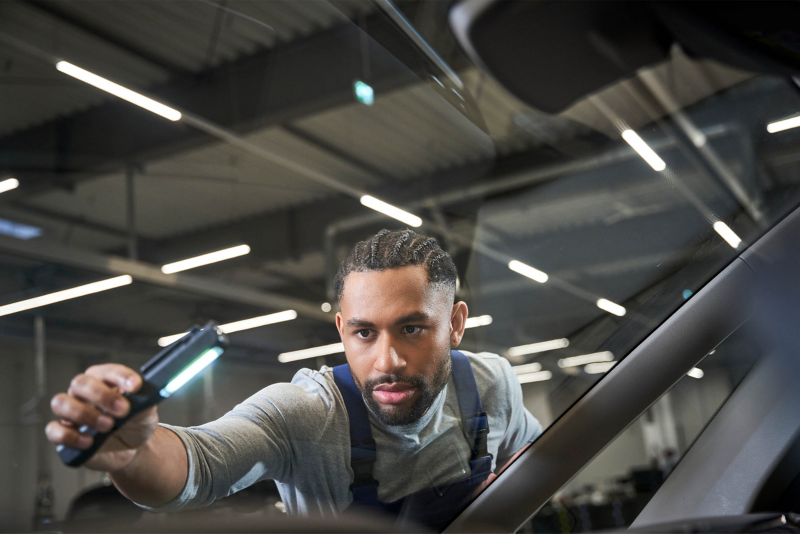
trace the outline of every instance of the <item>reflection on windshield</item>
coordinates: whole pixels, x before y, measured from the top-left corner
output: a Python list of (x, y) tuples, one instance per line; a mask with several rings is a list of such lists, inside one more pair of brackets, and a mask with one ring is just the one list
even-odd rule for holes
[[(107, 520), (162, 521), (143, 509), (202, 519), (237, 512), (275, 517), (347, 517), (360, 510), (441, 530), (522, 450), (710, 279), (797, 203), (795, 139), (800, 98), (790, 82), (691, 57), (675, 44), (666, 58), (579, 100), (558, 115), (523, 104), (468, 58), (448, 28), (446, 2), (255, 1), (88, 2), (0, 3), (0, 93), (1, 288), (0, 331), (8, 345), (7, 380), (9, 447), (16, 459), (4, 485), (0, 522), (20, 531), (54, 521)], [(103, 364), (114, 362), (132, 371), (184, 337), (188, 327), (213, 320), (231, 340), (226, 353), (158, 405), (159, 422), (139, 420), (114, 443), (133, 458), (152, 443), (148, 477), (120, 477), (122, 456), (106, 454), (79, 472), (64, 467), (53, 449), (110, 411), (71, 384), (89, 383), (110, 395)], [(708, 383), (712, 374), (696, 368), (687, 379)]]

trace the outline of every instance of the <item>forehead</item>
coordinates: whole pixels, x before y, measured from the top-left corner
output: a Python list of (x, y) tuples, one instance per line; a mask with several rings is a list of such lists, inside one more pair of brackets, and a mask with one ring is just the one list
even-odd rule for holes
[(415, 311), (433, 312), (444, 303), (449, 306), (451, 298), (448, 292), (428, 281), (427, 273), (423, 266), (407, 266), (399, 268), (379, 271), (350, 272), (345, 279), (340, 305), (343, 315), (347, 317), (354, 316), (362, 317), (371, 316), (393, 316)]

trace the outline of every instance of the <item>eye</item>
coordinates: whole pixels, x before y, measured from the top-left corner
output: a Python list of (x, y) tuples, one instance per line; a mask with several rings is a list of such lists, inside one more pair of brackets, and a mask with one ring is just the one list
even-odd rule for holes
[(371, 331), (367, 329), (363, 329), (358, 331), (357, 330), (356, 334), (358, 337), (365, 338), (369, 337), (370, 332)]
[(419, 326), (409, 325), (405, 326), (404, 325), (403, 331), (404, 333), (409, 334), (413, 334), (418, 333), (421, 329)]

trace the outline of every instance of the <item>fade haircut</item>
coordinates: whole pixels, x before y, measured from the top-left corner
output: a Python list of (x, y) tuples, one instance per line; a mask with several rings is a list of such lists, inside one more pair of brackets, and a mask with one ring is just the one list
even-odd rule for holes
[(380, 271), (408, 266), (422, 265), (426, 270), (429, 283), (449, 289), (454, 293), (456, 288), (457, 271), (451, 256), (441, 248), (436, 239), (407, 230), (392, 231), (383, 229), (371, 238), (357, 243), (348, 258), (343, 261), (334, 279), (334, 288), (337, 300), (341, 301), (346, 276), (352, 272)]

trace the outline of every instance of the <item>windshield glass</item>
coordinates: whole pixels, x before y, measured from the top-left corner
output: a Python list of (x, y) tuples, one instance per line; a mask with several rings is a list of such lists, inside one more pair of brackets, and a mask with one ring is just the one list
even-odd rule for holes
[[(797, 130), (784, 121), (800, 110), (800, 93), (791, 79), (760, 74), (688, 53), (673, 43), (661, 58), (577, 97), (557, 111), (527, 105), (471, 59), (449, 27), (450, 2), (286, 1), (81, 1), (0, 2), (0, 332), (7, 347), (0, 388), (6, 406), (0, 443), (10, 459), (0, 470), (0, 524), (19, 530), (84, 521), (170, 521), (241, 521), (269, 516), (273, 521), (344, 517), (363, 509), (389, 523), (405, 520), (441, 530), (523, 450), (660, 324), (798, 203)], [(104, 409), (78, 388), (89, 367), (119, 363), (151, 383), (160, 423), (109, 440), (131, 453), (158, 442), (146, 491), (135, 491), (114, 471), (123, 459), (67, 468), (51, 442), (97, 420), (70, 419), (77, 404), (48, 403), (59, 391), (82, 406)], [(140, 367), (167, 346), (170, 358), (188, 328), (215, 320), (228, 339), (219, 350), (185, 356), (166, 371)]]

